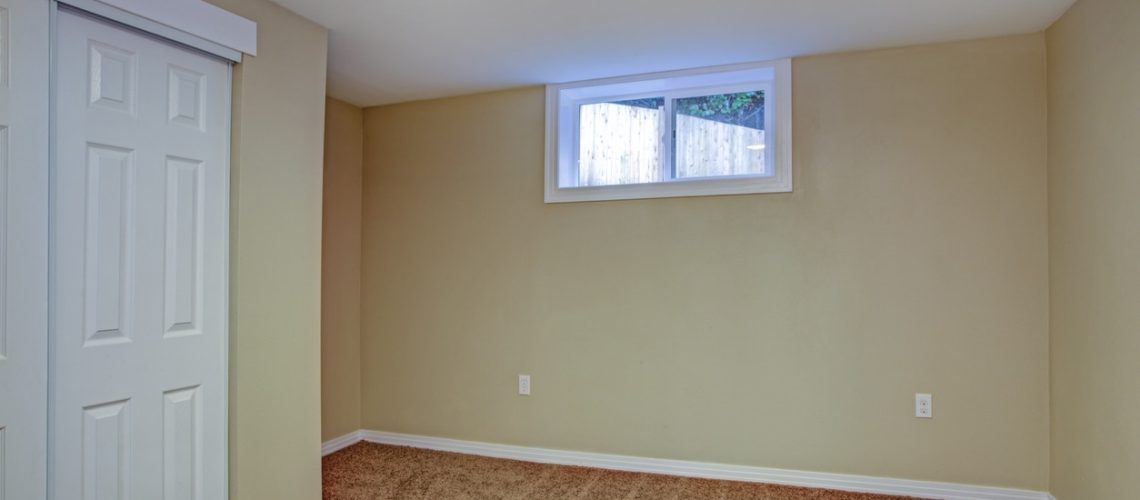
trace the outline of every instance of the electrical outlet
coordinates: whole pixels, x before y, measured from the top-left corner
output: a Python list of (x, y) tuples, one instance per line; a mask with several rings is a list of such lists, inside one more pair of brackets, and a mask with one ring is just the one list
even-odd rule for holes
[(530, 375), (526, 374), (518, 374), (518, 395), (530, 395), (531, 387), (531, 382)]
[(932, 396), (931, 394), (917, 393), (915, 395), (915, 416), (919, 418), (933, 418)]

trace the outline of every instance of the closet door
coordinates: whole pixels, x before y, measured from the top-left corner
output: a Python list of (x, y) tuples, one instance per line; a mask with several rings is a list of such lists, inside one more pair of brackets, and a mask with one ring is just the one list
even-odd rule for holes
[(48, 146), (48, 95), (47, 91), (49, 46), (48, 25), (48, 2), (41, 0), (0, 0), (0, 500), (45, 499), (47, 382)]
[(52, 497), (58, 500), (213, 500), (226, 498), (226, 262), (229, 96), (229, 65), (221, 60), (76, 12), (62, 10), (57, 14), (54, 191), (52, 434)]

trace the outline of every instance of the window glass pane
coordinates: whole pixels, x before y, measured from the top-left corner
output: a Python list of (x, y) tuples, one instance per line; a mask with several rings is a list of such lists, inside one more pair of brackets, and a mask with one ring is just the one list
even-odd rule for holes
[(764, 91), (757, 91), (710, 95), (677, 99), (673, 101), (673, 119), (675, 124), (674, 159), (676, 178), (685, 178), (742, 175), (768, 175), (764, 116), (765, 100)]
[(580, 105), (578, 186), (593, 186), (658, 182), (662, 180), (662, 159), (661, 142), (664, 117), (664, 98), (658, 97)]

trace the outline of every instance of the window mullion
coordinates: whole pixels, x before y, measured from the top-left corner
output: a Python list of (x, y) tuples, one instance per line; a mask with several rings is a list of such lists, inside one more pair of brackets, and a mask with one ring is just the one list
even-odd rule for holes
[(662, 163), (661, 172), (661, 181), (665, 182), (673, 180), (675, 176), (675, 169), (673, 163), (673, 151), (675, 140), (675, 125), (673, 115), (673, 93), (666, 93), (664, 97), (664, 106), (662, 118), (661, 133), (661, 159)]
[(569, 105), (562, 111), (569, 111), (571, 116), (570, 125), (572, 149), (569, 156), (570, 160), (569, 165), (564, 166), (568, 169), (567, 181), (570, 185), (576, 187), (580, 185), (580, 147), (581, 135), (580, 131), (581, 123), (581, 104), (577, 102), (571, 101)]
[(777, 108), (786, 104), (775, 98), (774, 88), (774, 84), (768, 84), (763, 87), (764, 97), (764, 123), (765, 143), (766, 147), (765, 152), (765, 167), (764, 172), (768, 175), (774, 175), (776, 167), (776, 161), (777, 141), (779, 140), (774, 111)]

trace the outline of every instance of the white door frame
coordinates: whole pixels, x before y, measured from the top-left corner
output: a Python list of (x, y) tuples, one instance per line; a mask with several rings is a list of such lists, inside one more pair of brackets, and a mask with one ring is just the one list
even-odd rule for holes
[[(61, 9), (68, 9), (97, 17), (132, 31), (139, 32), (172, 44), (200, 52), (227, 62), (224, 98), (229, 115), (225, 123), (225, 136), (231, 139), (226, 141), (224, 154), (226, 161), (223, 192), (225, 219), (223, 225), (223, 253), (224, 281), (221, 313), (223, 346), (225, 359), (222, 365), (223, 413), (227, 417), (222, 421), (223, 437), (227, 451), (223, 456), (222, 475), (225, 486), (221, 500), (229, 499), (229, 384), (230, 338), (229, 334), (230, 244), (230, 184), (232, 172), (232, 103), (233, 63), (240, 63), (243, 53), (253, 54), (256, 50), (256, 24), (227, 12), (229, 16), (249, 22), (254, 42), (236, 50), (95, 0), (46, 0), (50, 4), (48, 36), (50, 40), (48, 144), (49, 185), (48, 262), (53, 263), (56, 257), (55, 212), (57, 157), (57, 78), (55, 64), (57, 57), (57, 17)], [(54, 295), (50, 289), (55, 280), (54, 264), (48, 267), (48, 308), (47, 399), (48, 433), (45, 445), (48, 454), (46, 479), (47, 499), (57, 500), (52, 479), (55, 475), (54, 462), (50, 455), (54, 447), (54, 419), (55, 363), (54, 340), (57, 334), (53, 320), (55, 312)], [(205, 18), (196, 20), (200, 25), (211, 21)]]

